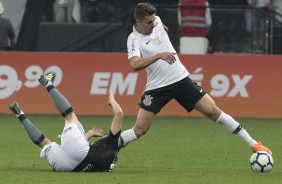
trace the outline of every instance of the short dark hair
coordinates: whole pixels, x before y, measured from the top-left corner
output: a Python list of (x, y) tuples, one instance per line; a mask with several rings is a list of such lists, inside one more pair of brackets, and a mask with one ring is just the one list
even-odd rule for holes
[(135, 19), (143, 20), (146, 17), (144, 16), (149, 16), (154, 14), (155, 12), (156, 14), (156, 8), (154, 7), (155, 6), (149, 3), (138, 3), (135, 8), (134, 15)]

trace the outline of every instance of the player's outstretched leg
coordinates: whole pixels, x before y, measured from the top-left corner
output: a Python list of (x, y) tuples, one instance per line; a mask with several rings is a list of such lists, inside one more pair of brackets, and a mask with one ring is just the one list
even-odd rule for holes
[(56, 107), (63, 117), (65, 117), (72, 112), (73, 112), (73, 110), (70, 103), (68, 101), (56, 88), (53, 84), (54, 78), (55, 77), (53, 73), (49, 72), (44, 75), (41, 75), (39, 79), (38, 79), (41, 84), (47, 88), (47, 90), (51, 97)]
[(29, 119), (25, 116), (23, 111), (21, 109), (17, 102), (13, 102), (9, 107), (9, 108), (16, 116), (22, 124), (24, 127), (28, 135), (33, 142), (35, 144), (39, 146), (43, 145), (42, 144), (42, 142), (45, 138), (45, 137), (38, 128), (35, 127)]
[(229, 115), (224, 113), (222, 111), (217, 121), (216, 122), (220, 123), (223, 127), (234, 134), (238, 136), (243, 140), (251, 147), (253, 152), (261, 151), (265, 151), (269, 153), (271, 155), (272, 153), (270, 149), (262, 145), (261, 141), (257, 143), (249, 134), (234, 118)]

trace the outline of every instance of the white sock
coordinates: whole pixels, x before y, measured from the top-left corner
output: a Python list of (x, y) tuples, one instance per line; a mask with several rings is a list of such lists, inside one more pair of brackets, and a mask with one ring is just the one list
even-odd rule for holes
[[(137, 140), (137, 138), (133, 130), (133, 128), (131, 129), (129, 129), (122, 132), (120, 137), (119, 140), (119, 147), (124, 147), (130, 143), (131, 142)], [(121, 141), (120, 139), (122, 139), (122, 143)]]
[[(222, 112), (217, 121), (216, 122), (220, 123), (222, 126), (230, 132), (234, 133), (238, 136), (251, 147), (252, 147), (257, 143), (248, 133), (245, 129), (241, 127), (239, 123), (233, 118), (229, 115)], [(240, 130), (237, 132), (235, 131)]]
[(251, 147), (253, 147), (256, 143), (257, 145), (257, 141), (254, 140), (244, 128), (242, 128), (236, 135), (238, 136)]

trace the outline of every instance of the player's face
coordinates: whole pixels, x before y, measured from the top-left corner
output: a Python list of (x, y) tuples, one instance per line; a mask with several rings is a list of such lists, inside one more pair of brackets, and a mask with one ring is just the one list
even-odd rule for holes
[(155, 24), (155, 20), (156, 18), (154, 13), (153, 15), (147, 16), (142, 20), (137, 20), (137, 24), (138, 30), (139, 32), (145, 35), (148, 35), (152, 33), (153, 29), (156, 25)]

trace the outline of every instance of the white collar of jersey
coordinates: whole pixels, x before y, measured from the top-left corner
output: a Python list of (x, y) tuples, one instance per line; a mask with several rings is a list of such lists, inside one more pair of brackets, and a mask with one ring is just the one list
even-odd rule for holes
[(159, 22), (161, 22), (160, 18), (157, 16), (156, 17), (156, 24), (154, 28), (153, 29), (152, 33), (148, 35), (145, 35), (137, 31), (135, 27), (136, 27), (136, 24), (133, 25), (133, 32), (139, 36), (140, 38), (144, 37), (148, 37), (152, 35), (153, 34), (156, 27), (158, 26)]
[(133, 32), (139, 36), (140, 37), (147, 37), (151, 35), (152, 34), (148, 35), (145, 35), (137, 31), (135, 27), (136, 25), (137, 24), (133, 25)]
[(133, 25), (133, 32), (139, 36), (140, 38), (145, 37), (149, 37), (153, 34), (156, 27), (157, 27), (158, 23), (157, 23), (155, 27), (153, 29), (152, 33), (148, 35), (145, 35), (137, 31), (135, 27), (137, 25)]

